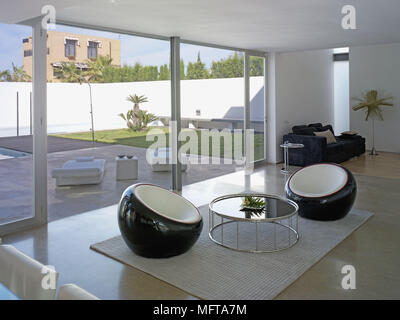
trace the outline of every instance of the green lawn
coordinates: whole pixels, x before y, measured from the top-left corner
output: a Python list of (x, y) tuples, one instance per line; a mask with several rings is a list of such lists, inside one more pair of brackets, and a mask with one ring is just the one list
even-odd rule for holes
[[(116, 129), (114, 130), (109, 130), (95, 131), (95, 140), (98, 142), (131, 146), (143, 148), (149, 148), (156, 140), (152, 141), (154, 137), (147, 131), (135, 132), (128, 129)], [(83, 132), (60, 134), (51, 135), (58, 137), (91, 141), (91, 131), (87, 132)], [(264, 139), (263, 134), (255, 134), (255, 139), (254, 143), (255, 147), (255, 159), (263, 159), (263, 145)], [(189, 153), (196, 154), (202, 154), (201, 149), (201, 130), (187, 129), (183, 129), (184, 132), (197, 134), (198, 144), (198, 148), (192, 148)], [(209, 148), (208, 152), (203, 152), (203, 155), (212, 155), (212, 141), (216, 142), (215, 134), (209, 137)], [(161, 127), (154, 127), (164, 132), (166, 137), (167, 147), (169, 146), (169, 128)], [(243, 143), (243, 139), (238, 139), (232, 138), (232, 150), (234, 150), (237, 145)], [(220, 152), (222, 158), (224, 147), (224, 139), (220, 139)], [(145, 140), (148, 134), (150, 139)], [(214, 156), (220, 156), (220, 155), (214, 153)], [(191, 140), (188, 137), (186, 141)]]

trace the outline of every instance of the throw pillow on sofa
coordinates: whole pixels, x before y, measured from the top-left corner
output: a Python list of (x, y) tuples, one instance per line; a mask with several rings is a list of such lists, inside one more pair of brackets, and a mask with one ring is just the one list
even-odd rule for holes
[(318, 128), (318, 131), (322, 132), (328, 130), (330, 130), (334, 136), (334, 131), (332, 126), (331, 125), (328, 125)]
[(336, 139), (331, 130), (327, 129), (329, 130), (319, 132), (315, 132), (313, 133), (317, 136), (325, 137), (327, 140), (327, 144), (337, 143)]
[(342, 132), (341, 135), (350, 136), (354, 136), (358, 134), (358, 132), (354, 131), (344, 131), (346, 132)]

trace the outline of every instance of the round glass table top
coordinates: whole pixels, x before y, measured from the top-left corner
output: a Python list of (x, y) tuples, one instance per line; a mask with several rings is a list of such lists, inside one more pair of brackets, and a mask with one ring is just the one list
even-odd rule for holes
[[(217, 198), (212, 201), (209, 206), (210, 211), (218, 215), (232, 220), (255, 221), (269, 221), (286, 219), (296, 214), (298, 210), (298, 207), (296, 203), (288, 199), (281, 198), (277, 196), (273, 196), (264, 194), (237, 194), (233, 195), (228, 195)], [(246, 208), (242, 208), (242, 203), (245, 197), (250, 196), (255, 198), (259, 198), (265, 201), (265, 207), (261, 210), (253, 210)]]

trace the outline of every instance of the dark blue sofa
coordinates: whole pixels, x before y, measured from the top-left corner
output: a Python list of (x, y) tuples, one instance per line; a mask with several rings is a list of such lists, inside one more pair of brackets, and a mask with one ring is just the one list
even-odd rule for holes
[(326, 137), (315, 136), (313, 132), (331, 130), (334, 135), (333, 126), (329, 125), (324, 126), (320, 123), (314, 123), (314, 124), (294, 126), (292, 129), (293, 132), (283, 136), (283, 142), (299, 143), (304, 144), (304, 148), (298, 149), (290, 149), (289, 154), (289, 162), (291, 165), (304, 166), (310, 165), (315, 163), (328, 162), (340, 163), (350, 159), (351, 157), (359, 156), (365, 152), (365, 138), (358, 135), (350, 136), (336, 136), (337, 143), (327, 144)]

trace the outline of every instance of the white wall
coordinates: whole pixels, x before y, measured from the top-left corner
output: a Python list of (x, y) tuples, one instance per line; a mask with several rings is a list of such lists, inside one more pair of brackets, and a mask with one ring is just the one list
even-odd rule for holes
[[(149, 102), (142, 105), (142, 108), (159, 116), (170, 116), (170, 81), (154, 81), (150, 82), (115, 83), (105, 84), (92, 84), (92, 89), (95, 130), (119, 128), (125, 127), (125, 123), (117, 114), (124, 113), (133, 105), (125, 99), (130, 94), (147, 95)], [(232, 78), (228, 79), (184, 80), (181, 85), (181, 118), (191, 118), (206, 119), (223, 118), (228, 112), (241, 115), (244, 99), (244, 78)], [(89, 98), (89, 88), (87, 84), (48, 83), (48, 133), (62, 132), (86, 131), (90, 129)], [(31, 83), (12, 83), (2, 82), (0, 86), (0, 136), (16, 135), (16, 92), (20, 91), (20, 126), (24, 127), (22, 133), (29, 134), (29, 93), (31, 89)], [(255, 98), (263, 88), (263, 77), (251, 77), (251, 99)], [(263, 108), (258, 99), (254, 99), (253, 108)], [(196, 116), (196, 109), (201, 110), (201, 116)]]
[(0, 136), (11, 136), (16, 135), (17, 109), (17, 102), (16, 93), (19, 92), (19, 112), (21, 131), (20, 129), (20, 134), (29, 134), (30, 112), (30, 93), (32, 90), (32, 83), (18, 83), (0, 82)]
[[(400, 110), (399, 106), (400, 96), (400, 44), (388, 44), (382, 45), (355, 47), (350, 47), (350, 98), (360, 98), (368, 91), (375, 88), (381, 96), (394, 96), (394, 107), (382, 107), (383, 113), (384, 121), (375, 121), (375, 145), (378, 151), (400, 152)], [(371, 121), (365, 121), (365, 114), (361, 111), (356, 111), (350, 110), (350, 124), (351, 130), (357, 131), (363, 136), (367, 138), (367, 148), (371, 148), (372, 139), (371, 132)], [(352, 106), (356, 104), (356, 101), (351, 101)]]
[[(314, 122), (333, 123), (333, 71), (332, 50), (311, 51), (270, 54), (268, 65), (269, 102), (268, 111), (268, 162), (282, 162), (282, 151), (280, 147), (283, 135), (291, 131), (292, 126)], [(96, 130), (126, 127), (123, 120), (118, 117), (119, 113), (127, 111), (132, 105), (125, 100), (129, 93), (143, 94), (149, 97), (149, 103), (144, 104), (143, 108), (159, 116), (170, 116), (170, 81), (165, 81), (146, 82), (93, 84), (93, 103)], [(233, 108), (240, 114), (244, 99), (243, 91), (244, 81), (241, 77), (231, 79), (185, 80), (181, 83), (182, 117), (206, 119), (222, 118)], [(89, 90), (87, 85), (56, 83), (48, 83), (48, 132), (60, 132), (87, 131), (90, 127), (89, 102)], [(28, 106), (23, 125), (29, 126), (29, 98), (30, 84), (18, 83), (0, 83), (0, 93), (3, 101), (0, 107), (0, 134), (10, 126), (15, 126), (15, 92), (19, 89)], [(251, 77), (250, 82), (251, 109), (258, 107), (253, 105), (264, 86), (263, 77)], [(201, 109), (201, 116), (196, 116), (196, 109)], [(258, 112), (251, 111), (252, 116)]]
[(333, 64), (332, 60), (333, 50), (319, 50), (315, 51), (305, 51), (299, 52), (277, 53), (275, 59), (275, 70), (276, 128), (276, 162), (282, 161), (282, 151), (279, 146), (282, 142), (283, 135), (290, 132), (293, 125), (298, 125), (319, 122), (326, 124), (333, 123)]

